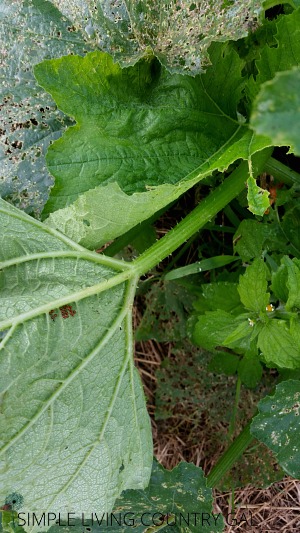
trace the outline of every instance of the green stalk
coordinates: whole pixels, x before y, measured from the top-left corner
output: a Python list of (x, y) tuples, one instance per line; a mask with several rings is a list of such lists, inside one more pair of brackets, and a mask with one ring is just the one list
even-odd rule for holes
[(231, 440), (231, 438), (235, 431), (237, 413), (238, 411), (238, 405), (240, 400), (241, 384), (241, 380), (239, 376), (238, 375), (236, 387), (236, 392), (234, 405), (231, 419), (228, 434), (228, 439)]
[(265, 166), (265, 171), (269, 174), (273, 176), (280, 181), (289, 185), (293, 185), (294, 183), (300, 185), (300, 174), (292, 170), (287, 166), (272, 157), (270, 157)]
[[(207, 223), (211, 221), (215, 215), (234, 199), (244, 188), (249, 174), (248, 161), (243, 161), (222, 184), (218, 187), (206, 198), (188, 215), (174, 228), (166, 235), (148, 249), (131, 264), (135, 269), (137, 275), (141, 276), (157, 265), (186, 241), (195, 233)], [(255, 176), (259, 175), (265, 167), (265, 165), (270, 156), (271, 150), (266, 149), (254, 155), (253, 170)]]
[(207, 487), (214, 488), (219, 483), (227, 472), (231, 469), (233, 465), (253, 441), (253, 437), (250, 432), (251, 420), (221, 457), (217, 463), (213, 468), (207, 478)]

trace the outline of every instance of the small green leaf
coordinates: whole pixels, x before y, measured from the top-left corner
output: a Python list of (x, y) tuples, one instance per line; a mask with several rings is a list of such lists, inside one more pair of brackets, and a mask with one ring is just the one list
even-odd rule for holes
[(253, 111), (251, 117), (251, 127), (259, 134), (267, 136), (271, 139), (274, 145), (281, 146), (290, 146), (290, 151), (297, 155), (300, 155), (300, 130), (299, 126), (300, 116), (300, 69), (294, 69), (290, 71), (277, 73), (273, 79), (263, 84), (258, 95), (253, 104)]
[(175, 269), (167, 273), (164, 279), (168, 280), (172, 280), (187, 276), (189, 275), (207, 271), (225, 266), (225, 265), (230, 264), (239, 260), (236, 256), (222, 255), (203, 260), (187, 265), (187, 266)]
[(264, 398), (258, 405), (259, 413), (253, 420), (251, 427), (251, 433), (258, 439), (265, 444), (274, 452), (281, 467), (290, 475), (296, 478), (300, 477), (300, 457), (299, 444), (300, 422), (300, 381), (291, 380), (278, 384), (274, 396)]
[(258, 186), (255, 179), (250, 176), (247, 181), (248, 192), (247, 194), (248, 204), (248, 208), (252, 213), (256, 215), (263, 216), (266, 211), (270, 207), (269, 198), (269, 192), (263, 189)]
[(268, 287), (267, 280), (268, 270), (263, 260), (256, 258), (251, 265), (246, 268), (246, 272), (240, 278), (238, 288), (239, 295), (244, 306), (248, 309), (257, 313), (264, 313), (269, 302), (270, 294), (266, 292)]
[[(223, 345), (234, 349), (244, 349), (244, 350), (248, 348), (248, 344), (250, 340), (250, 336), (253, 337), (253, 328), (252, 323), (248, 318), (244, 317), (243, 321), (239, 323), (235, 330), (230, 333), (223, 341)], [(240, 319), (243, 317), (239, 317)]]
[(286, 302), (286, 310), (291, 310), (295, 307), (300, 309), (300, 260), (294, 258), (292, 261), (289, 257), (285, 256), (281, 262), (286, 266), (288, 275), (286, 284), (288, 289), (288, 298)]
[(288, 301), (289, 292), (287, 286), (288, 272), (286, 264), (281, 264), (276, 272), (272, 272), (272, 278), (271, 289), (277, 299), (284, 303)]
[(265, 242), (268, 238), (274, 240), (274, 227), (251, 219), (244, 219), (240, 224), (233, 238), (234, 250), (242, 259), (244, 261), (249, 261), (256, 257), (261, 257)]
[(275, 366), (295, 369), (300, 367), (300, 324), (292, 326), (289, 328), (289, 323), (283, 320), (275, 319), (271, 319), (265, 324), (258, 337), (258, 346), (262, 353), (261, 355), (264, 362), (266, 362), (270, 367)]
[(195, 324), (192, 339), (195, 344), (207, 349), (211, 349), (223, 345), (225, 339), (235, 331), (240, 320), (244, 321), (245, 319), (239, 317), (235, 319), (232, 315), (224, 311), (219, 310), (219, 311), (206, 312), (205, 315), (200, 316)]
[[(238, 284), (225, 281), (221, 282), (218, 282), (201, 285), (202, 295), (198, 297), (194, 304), (193, 304), (196, 310), (201, 312), (221, 310), (230, 313), (235, 316), (244, 311), (238, 291)], [(226, 298), (224, 298), (224, 294), (226, 294)]]

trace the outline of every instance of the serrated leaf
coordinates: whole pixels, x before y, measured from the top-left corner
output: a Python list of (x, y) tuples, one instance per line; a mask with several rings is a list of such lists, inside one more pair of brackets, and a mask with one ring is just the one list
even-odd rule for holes
[[(273, 32), (270, 38), (270, 42), (258, 48), (258, 52), (255, 64), (257, 72), (256, 76), (251, 78), (247, 84), (246, 90), (249, 94), (251, 101), (253, 101), (255, 97), (259, 92), (262, 84), (271, 79), (279, 72), (288, 70), (300, 65), (300, 8), (289, 14), (278, 18), (275, 22), (276, 27), (275, 42)], [(284, 94), (288, 97), (288, 92)]]
[(44, 59), (48, 59), (71, 53), (82, 54), (95, 48), (92, 43), (87, 43), (88, 38), (87, 34), (76, 31), (71, 22), (47, 0), (2, 0), (0, 8), (1, 78), (1, 150), (0, 154), (1, 166), (0, 195), (7, 198), (20, 208), (40, 213), (47, 198), (49, 189), (54, 183), (46, 167), (45, 155), (50, 142), (55, 141), (72, 121), (57, 109), (51, 97), (38, 86), (32, 72), (33, 66)]
[(296, 478), (300, 477), (300, 461), (299, 442), (300, 420), (299, 416), (300, 404), (300, 382), (295, 380), (290, 380), (277, 385), (275, 394), (260, 401), (258, 405), (259, 413), (253, 420), (251, 426), (251, 433), (258, 439), (269, 447), (276, 455), (278, 461), (282, 468), (290, 475)]
[(207, 349), (211, 349), (223, 345), (226, 338), (234, 332), (241, 321), (245, 321), (244, 317), (235, 317), (229, 313), (220, 310), (218, 311), (207, 312), (199, 317), (195, 323), (192, 335), (192, 339), (195, 344)]
[(286, 302), (286, 310), (291, 310), (295, 307), (300, 309), (300, 261), (295, 258), (293, 260), (286, 256), (282, 260), (282, 264), (286, 265), (287, 273), (287, 280), (286, 284), (288, 291), (288, 298)]
[(251, 265), (246, 268), (246, 272), (239, 279), (238, 291), (243, 305), (248, 309), (257, 313), (265, 312), (267, 306), (269, 302), (270, 295), (267, 291), (268, 284), (267, 283), (267, 278), (268, 270), (263, 260), (256, 258)]
[[(235, 316), (244, 311), (238, 291), (238, 284), (226, 281), (220, 281), (201, 285), (202, 295), (198, 297), (194, 304), (195, 309), (200, 312), (221, 310), (230, 313)], [(226, 298), (223, 297), (226, 293)]]
[(223, 344), (225, 346), (233, 348), (247, 349), (248, 345), (250, 341), (250, 336), (252, 337), (253, 333), (253, 329), (252, 323), (244, 316), (244, 320), (240, 322), (232, 332), (224, 339)]
[(250, 219), (244, 219), (240, 224), (233, 238), (234, 250), (237, 254), (239, 254), (243, 261), (248, 261), (256, 257), (261, 257), (264, 244), (267, 238), (274, 236), (273, 226), (269, 226), (266, 224)]
[(224, 170), (239, 157), (245, 159), (266, 146), (264, 138), (254, 137), (246, 125), (240, 123), (237, 117), (237, 107), (245, 81), (241, 74), (243, 62), (230, 45), (215, 45), (212, 50), (212, 58), (218, 69), (210, 67), (205, 75), (195, 78), (171, 75), (150, 59), (141, 61), (136, 66), (121, 70), (106, 53), (94, 52), (83, 58), (75, 56), (44, 62), (35, 68), (35, 74), (40, 84), (51, 93), (60, 108), (75, 117), (77, 125), (69, 129), (64, 136), (50, 147), (47, 157), (48, 166), (55, 179), (55, 185), (44, 211), (45, 215), (62, 208), (67, 208), (51, 215), (47, 222), (91, 249), (127, 231), (178, 197), (201, 179), (217, 169)]
[(253, 129), (259, 134), (267, 136), (271, 139), (274, 145), (281, 146), (290, 146), (290, 151), (296, 155), (300, 155), (300, 130), (299, 126), (300, 114), (300, 69), (294, 69), (290, 71), (277, 73), (273, 79), (263, 84), (258, 95), (255, 100), (253, 106), (253, 110), (250, 123)]
[(70, 2), (69, 0), (52, 0), (74, 23), (76, 27), (82, 28), (86, 23), (91, 35), (99, 35), (101, 48), (111, 53), (122, 66), (132, 65), (146, 54), (155, 54), (162, 64), (174, 73), (188, 73), (194, 75), (202, 71), (209, 63), (208, 48), (213, 41), (220, 41), (237, 40), (249, 33), (250, 21), (257, 20), (261, 7), (261, 2), (257, 0), (237, 0), (233, 2), (225, 2), (221, 0), (217, 0), (212, 4), (206, 0), (200, 2), (184, 1), (174, 3), (166, 1), (162, 2), (155, 0), (134, 2), (130, 0), (120, 0), (116, 1), (104, 0), (94, 10), (94, 2), (90, 0)]
[(289, 323), (283, 320), (273, 319), (268, 321), (260, 332), (258, 338), (258, 346), (261, 351), (263, 360), (270, 366), (277, 366), (283, 368), (288, 368), (293, 369), (300, 368), (300, 326), (296, 327), (289, 327)]
[(255, 179), (251, 176), (247, 179), (247, 184), (248, 192), (247, 190), (248, 209), (254, 214), (262, 217), (270, 205), (269, 198), (269, 191), (265, 190), (258, 186)]
[(281, 264), (277, 270), (277, 271), (272, 273), (272, 280), (271, 289), (275, 296), (282, 302), (287, 302), (289, 293), (288, 291), (287, 284), (288, 273), (286, 265)]
[(110, 511), (115, 500), (124, 489), (145, 487), (149, 482), (152, 460), (152, 443), (150, 426), (141, 383), (133, 363), (132, 351), (131, 310), (136, 283), (136, 277), (133, 268), (125, 263), (89, 252), (76, 244), (1, 200), (0, 205), (1, 240), (0, 250), (2, 262), (0, 266), (0, 330), (7, 332), (1, 343), (0, 374), (1, 407), (0, 428), (1, 463), (0, 474), (0, 502), (14, 491), (23, 497), (22, 511), (43, 511), (50, 508), (64, 512), (71, 509), (78, 515), (83, 511), (91, 512), (97, 508)]

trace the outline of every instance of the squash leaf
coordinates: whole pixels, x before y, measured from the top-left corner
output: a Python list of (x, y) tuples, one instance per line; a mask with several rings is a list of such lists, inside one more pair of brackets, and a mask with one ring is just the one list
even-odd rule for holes
[(256, 0), (216, 0), (212, 2), (208, 0), (203, 0), (196, 2), (184, 0), (179, 2), (148, 0), (103, 0), (97, 4), (92, 0), (52, 0), (74, 24), (76, 28), (82, 29), (86, 26), (91, 36), (99, 39), (100, 48), (110, 53), (123, 66), (132, 65), (147, 53), (154, 54), (169, 71), (175, 73), (187, 73), (194, 75), (202, 71), (209, 63), (208, 48), (212, 42), (222, 42), (239, 39), (247, 35), (255, 20), (257, 23), (262, 1)]
[(143, 390), (138, 374), (133, 364), (131, 310), (137, 280), (133, 266), (89, 252), (0, 199), (1, 238), (0, 243), (0, 330), (6, 332), (0, 346), (0, 500), (5, 502), (9, 494), (16, 493), (22, 497), (21, 511), (45, 511), (50, 509), (63, 512), (70, 509), (76, 513), (91, 512), (97, 508), (110, 512), (117, 497), (126, 489), (143, 489), (149, 482), (152, 463), (152, 438)]
[(271, 80), (262, 85), (261, 89), (254, 103), (253, 112), (251, 118), (251, 127), (258, 133), (270, 137), (274, 145), (283, 145), (290, 146), (290, 151), (296, 155), (300, 156), (300, 130), (299, 126), (300, 116), (300, 70), (295, 68), (290, 71), (280, 72)]
[(142, 60), (134, 66), (123, 70), (104, 52), (92, 52), (84, 58), (73, 56), (43, 62), (35, 67), (35, 74), (38, 81), (52, 96), (63, 111), (76, 119), (76, 126), (69, 128), (62, 138), (51, 145), (47, 157), (48, 168), (55, 178), (55, 185), (44, 211), (45, 215), (63, 208), (68, 208), (50, 216), (48, 223), (87, 247), (93, 248), (127, 231), (178, 197), (201, 179), (217, 170), (222, 171), (239, 158), (249, 159), (253, 154), (268, 145), (263, 137), (254, 136), (237, 112), (245, 81), (241, 73), (244, 64), (231, 45), (215, 44), (210, 55), (218, 69), (210, 67), (205, 74), (195, 78), (170, 74), (159, 66), (157, 60)]

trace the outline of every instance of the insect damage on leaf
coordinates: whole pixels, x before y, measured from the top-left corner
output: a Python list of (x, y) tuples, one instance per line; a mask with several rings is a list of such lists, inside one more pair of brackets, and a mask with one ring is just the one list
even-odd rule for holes
[(228, 40), (236, 40), (243, 37), (256, 26), (262, 2), (255, 0), (204, 0), (195, 2), (190, 0), (176, 1), (165, 0), (161, 1), (156, 0), (133, 2), (126, 0), (105, 0), (98, 4), (93, 0), (51, 0), (64, 14), (74, 21), (75, 27), (86, 32), (91, 39), (96, 39), (100, 48), (109, 52), (124, 66), (133, 64), (145, 54), (153, 53), (170, 72), (185, 73), (195, 75), (203, 71), (210, 62), (208, 52), (208, 48), (212, 42), (224, 42)]

